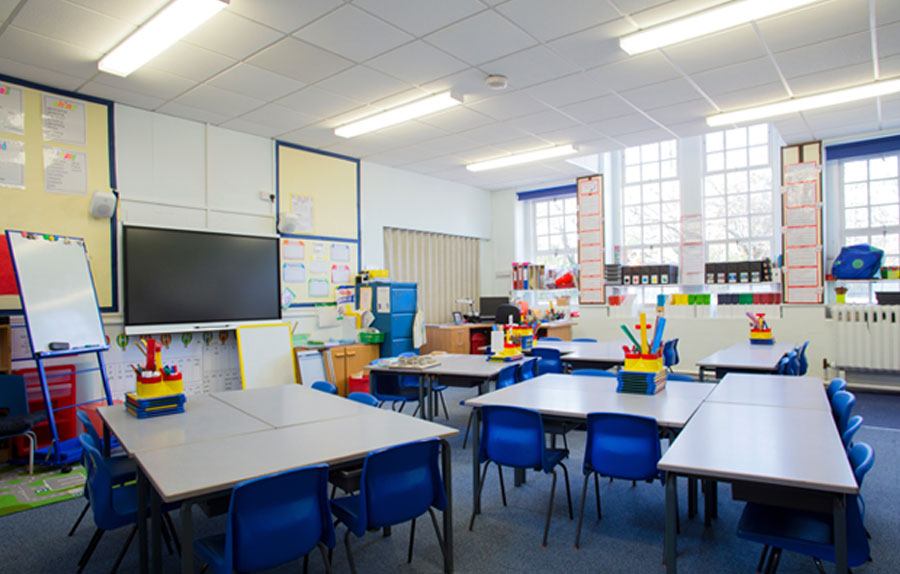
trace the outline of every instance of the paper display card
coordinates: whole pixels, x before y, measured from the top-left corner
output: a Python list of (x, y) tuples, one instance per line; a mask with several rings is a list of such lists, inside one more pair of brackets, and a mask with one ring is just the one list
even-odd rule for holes
[(785, 196), (785, 203), (786, 207), (791, 208), (806, 206), (813, 206), (817, 203), (816, 192), (817, 181), (807, 181), (799, 183), (785, 186), (784, 190)]
[(18, 189), (25, 189), (25, 149), (24, 142), (10, 139), (0, 138), (0, 187), (4, 187)]
[(578, 191), (579, 195), (599, 194), (599, 180), (595, 177), (582, 179), (578, 181)]
[(595, 244), (599, 245), (603, 243), (603, 239), (602, 232), (598, 231), (581, 231), (579, 239), (582, 245)]
[(6, 84), (0, 83), (0, 132), (24, 135), (24, 121), (25, 117), (23, 109), (23, 94), (22, 89)]
[(580, 293), (580, 299), (582, 303), (604, 303), (603, 289), (593, 290), (582, 289)]
[(580, 260), (584, 262), (593, 261), (603, 261), (603, 248), (599, 245), (581, 245)]
[(602, 218), (598, 215), (586, 215), (580, 217), (580, 230), (588, 231), (595, 230), (600, 230), (602, 225)]
[(797, 287), (795, 288), (788, 288), (786, 302), (789, 303), (819, 303), (820, 292), (818, 287)]
[(306, 273), (304, 263), (283, 263), (283, 283), (301, 283), (306, 281)]
[(809, 226), (807, 227), (796, 227), (788, 228), (785, 233), (785, 244), (787, 248), (805, 246), (814, 246), (818, 244), (818, 226)]
[(337, 262), (350, 262), (350, 246), (346, 244), (331, 243), (331, 260)]
[(296, 232), (310, 234), (315, 232), (314, 215), (314, 198), (295, 194), (291, 197), (291, 210), (294, 215), (298, 216), (299, 220), (299, 226)]
[(379, 286), (377, 289), (377, 306), (376, 311), (380, 313), (391, 313), (390, 287), (386, 286)]
[(581, 264), (581, 277), (594, 276), (603, 276), (604, 272), (604, 267), (602, 262), (596, 261), (586, 261)]
[(359, 307), (360, 311), (370, 311), (372, 308), (372, 287), (359, 287)]
[(818, 265), (819, 259), (819, 251), (817, 247), (802, 247), (800, 248), (788, 248), (786, 251), (785, 262), (788, 267), (809, 266), (814, 266)]
[(310, 278), (308, 285), (308, 293), (309, 297), (328, 297), (330, 293), (330, 285), (329, 280), (317, 278)]
[(350, 281), (350, 267), (346, 265), (332, 265), (331, 270), (331, 279), (332, 283), (338, 284), (342, 283), (346, 283)]
[(86, 142), (86, 103), (80, 100), (65, 98), (54, 95), (44, 94), (42, 100), (43, 139), (47, 142), (57, 142), (85, 146)]
[(580, 283), (580, 288), (583, 290), (602, 290), (605, 284), (605, 281), (602, 275), (600, 276), (582, 276)]
[(801, 207), (785, 209), (785, 224), (787, 227), (810, 226), (817, 225), (818, 221), (817, 216), (818, 211), (816, 207), (810, 206), (808, 207)]
[(801, 182), (805, 182), (817, 179), (818, 173), (818, 167), (816, 162), (806, 162), (804, 163), (792, 164), (784, 166), (784, 181), (786, 185)]
[(703, 220), (701, 215), (698, 214), (694, 215), (686, 215), (681, 218), (681, 239), (682, 243), (701, 243), (703, 240)]
[(681, 270), (682, 274), (681, 282), (685, 284), (699, 284), (704, 282), (705, 263), (704, 250), (704, 245), (701, 243), (697, 244), (682, 244), (681, 249), (681, 262), (682, 266)]
[(583, 216), (585, 215), (600, 214), (600, 194), (597, 193), (587, 195), (583, 194), (580, 197), (580, 202), (579, 211)]
[(330, 269), (329, 263), (326, 261), (308, 261), (309, 271), (312, 274), (324, 274), (329, 273)]
[(87, 153), (78, 151), (48, 146), (43, 148), (45, 192), (52, 193), (79, 195), (87, 195)]
[(328, 306), (317, 306), (316, 309), (318, 325), (321, 328), (331, 327), (337, 325), (338, 317), (338, 310), (336, 306), (326, 305)]
[(283, 309), (288, 309), (296, 297), (295, 293), (289, 288), (284, 288), (281, 295), (281, 305)]
[(282, 241), (282, 255), (283, 259), (299, 260), (303, 260), (305, 256), (304, 244), (302, 240), (284, 239)]
[(327, 260), (326, 244), (319, 242), (315, 242), (310, 245), (311, 252), (310, 255), (310, 259), (319, 260)]
[(789, 267), (787, 270), (787, 283), (788, 287), (817, 287), (819, 283), (819, 278), (818, 267)]

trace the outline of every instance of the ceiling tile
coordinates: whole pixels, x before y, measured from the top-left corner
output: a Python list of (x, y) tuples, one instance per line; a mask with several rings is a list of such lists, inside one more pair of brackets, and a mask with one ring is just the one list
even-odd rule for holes
[(258, 108), (240, 116), (241, 120), (260, 124), (277, 129), (276, 134), (289, 132), (314, 123), (318, 119), (314, 115), (307, 114), (276, 104), (269, 104)]
[(247, 62), (278, 74), (290, 77), (305, 83), (311, 84), (352, 66), (350, 61), (321, 49), (293, 38), (289, 37), (266, 49), (251, 58)]
[[(85, 7), (89, 9), (124, 21), (136, 26), (141, 24), (163, 8), (168, 2), (164, 0), (129, 0), (125, 2), (118, 0), (67, 0), (70, 2)], [(17, 0), (13, 0), (14, 5)]]
[(425, 150), (422, 159), (455, 154), (481, 145), (469, 138), (457, 135), (445, 135), (422, 143), (419, 147)]
[(368, 62), (367, 66), (373, 68), (414, 85), (420, 85), (460, 71), (468, 67), (465, 63), (421, 41), (416, 41), (383, 54)]
[(5, 58), (22, 63), (63, 73), (71, 77), (90, 78), (98, 73), (96, 64), (102, 54), (98, 52), (45, 37), (12, 26), (6, 29), (0, 37), (0, 53)]
[(788, 95), (783, 85), (779, 82), (775, 82), (758, 86), (753, 86), (729, 92), (718, 94), (712, 98), (715, 104), (723, 111), (730, 111), (788, 99)]
[(299, 38), (354, 61), (362, 62), (407, 42), (413, 39), (412, 36), (382, 21), (351, 5), (345, 5), (302, 29), (293, 35)]
[(684, 138), (701, 135), (708, 133), (713, 130), (706, 123), (705, 119), (695, 119), (686, 122), (667, 124), (667, 127), (677, 134), (680, 138)]
[(179, 117), (198, 122), (218, 125), (229, 119), (228, 117), (214, 112), (207, 108), (200, 108), (189, 106), (176, 102), (171, 102), (166, 104), (157, 110), (162, 113)]
[(95, 81), (87, 84), (78, 90), (80, 93), (110, 100), (120, 104), (124, 104), (147, 110), (154, 110), (166, 102), (163, 98), (154, 97), (145, 93), (129, 91), (99, 83)]
[(585, 101), (609, 94), (609, 89), (601, 82), (584, 74), (574, 74), (569, 76), (540, 84), (526, 89), (525, 93), (537, 100), (554, 107), (562, 107), (572, 103)]
[(774, 54), (779, 67), (785, 76), (789, 78), (826, 70), (836, 67), (842, 67), (858, 63), (871, 62), (871, 42), (869, 33), (857, 33), (832, 40)]
[(209, 85), (201, 85), (176, 99), (176, 103), (192, 107), (205, 109), (229, 119), (240, 116), (252, 110), (262, 106), (265, 102), (261, 100), (219, 88)]
[(480, 100), (466, 107), (498, 120), (503, 120), (535, 113), (548, 109), (546, 105), (536, 100), (524, 92), (511, 92)]
[(209, 78), (235, 64), (235, 60), (221, 54), (183, 42), (178, 42), (146, 64), (146, 67), (171, 73), (200, 82)]
[(586, 2), (582, 0), (557, 0), (550, 2), (543, 0), (512, 0), (499, 6), (497, 10), (520, 27), (543, 42), (619, 18), (618, 12), (607, 2)]
[(820, 130), (846, 126), (853, 126), (876, 122), (876, 115), (877, 111), (875, 99), (834, 106), (828, 108), (803, 112), (803, 116), (816, 133)]
[(634, 108), (630, 106), (619, 97), (614, 95), (608, 95), (565, 106), (560, 110), (570, 115), (580, 121), (589, 124), (601, 120), (628, 115), (634, 113)]
[(284, 132), (284, 128), (270, 126), (250, 121), (241, 118), (237, 118), (220, 124), (221, 127), (266, 138), (274, 138)]
[(571, 127), (579, 124), (573, 119), (553, 110), (547, 110), (542, 112), (505, 121), (505, 124), (533, 134), (559, 129)]
[(900, 75), (900, 55), (898, 55), (880, 59), (879, 64), (879, 68), (881, 77), (894, 77)]
[(318, 83), (317, 86), (333, 93), (368, 103), (379, 100), (408, 89), (410, 85), (364, 66), (355, 66)]
[(640, 132), (634, 132), (618, 136), (617, 139), (627, 146), (634, 146), (657, 142), (674, 138), (671, 132), (658, 128)]
[(70, 90), (74, 90), (83, 84), (85, 80), (44, 68), (22, 63), (4, 58), (0, 58), (0, 71), (6, 75), (23, 80), (56, 87), (60, 89)]
[(578, 146), (580, 151), (582, 143), (591, 142), (602, 136), (596, 130), (588, 126), (580, 125), (576, 126), (539, 133), (539, 137), (555, 145), (566, 144), (573, 144)]
[(58, 40), (96, 52), (105, 52), (110, 49), (135, 28), (130, 24), (61, 0), (32, 0), (26, 2), (15, 18), (13, 24), (18, 27), (40, 35)]
[(5, 21), (19, 3), (18, 0), (0, 0), (0, 22)]
[(526, 135), (513, 140), (497, 143), (496, 146), (505, 152), (515, 154), (528, 152), (551, 147), (549, 143), (538, 137), (533, 135)]
[(228, 10), (236, 13), (286, 33), (291, 33), (342, 5), (341, 0), (304, 0), (299, 2), (282, 0), (278, 1), (240, 0), (230, 0)]
[(336, 95), (316, 87), (308, 87), (277, 101), (281, 104), (298, 111), (318, 117), (327, 118), (361, 107), (362, 103)]
[(214, 86), (269, 101), (274, 100), (298, 90), (305, 85), (301, 82), (249, 64), (239, 64), (206, 82)]
[(900, 4), (894, 0), (875, 0), (875, 10), (877, 23), (879, 26), (894, 22), (900, 21)]
[(719, 68), (692, 75), (692, 78), (706, 94), (711, 96), (759, 85), (779, 82), (780, 80), (775, 66), (768, 57), (753, 60)]
[(615, 91), (625, 90), (648, 85), (674, 78), (681, 74), (658, 52), (648, 52), (624, 60), (599, 67), (585, 73), (586, 77)]
[(751, 25), (744, 25), (727, 31), (662, 49), (686, 73), (691, 74), (766, 56), (766, 52), (756, 33)]
[(715, 108), (704, 98), (699, 98), (693, 100), (654, 109), (647, 112), (653, 119), (667, 126), (671, 124), (680, 123), (696, 120), (703, 120), (706, 116), (716, 112)]
[(459, 132), (488, 124), (494, 122), (495, 120), (487, 116), (472, 110), (464, 106), (457, 106), (448, 110), (444, 111), (421, 118), (420, 121), (449, 132)]
[(878, 53), (879, 57), (885, 57), (900, 54), (900, 20), (896, 23), (879, 27), (876, 31), (878, 42)]
[(125, 78), (109, 74), (99, 73), (93, 81), (113, 87), (164, 99), (169, 100), (185, 92), (196, 84), (190, 80), (176, 75), (146, 67), (142, 67)]
[(283, 37), (283, 35), (269, 27), (263, 25), (225, 9), (185, 37), (184, 41), (235, 59), (243, 59)]
[(415, 36), (420, 37), (477, 12), (484, 10), (485, 6), (476, 0), (356, 0), (355, 4)]
[(519, 89), (571, 74), (577, 71), (576, 67), (568, 63), (550, 50), (543, 46), (536, 46), (517, 53), (510, 55), (480, 66), (481, 69), (490, 74), (499, 74), (507, 76), (510, 88)]
[(462, 132), (460, 135), (484, 145), (497, 145), (506, 142), (515, 140), (527, 135), (521, 131), (501, 123), (497, 123)]
[(450, 75), (428, 83), (421, 87), (428, 93), (435, 93), (446, 90), (452, 90), (455, 92), (463, 94), (467, 104), (473, 103), (482, 99), (495, 96), (497, 92), (488, 87), (485, 83), (486, 74), (475, 68), (470, 68)]
[(703, 96), (692, 84), (683, 78), (677, 78), (670, 80), (631, 90), (622, 91), (620, 95), (636, 107), (646, 111), (672, 104), (680, 103), (692, 100)]
[(881, 98), (882, 120), (885, 125), (900, 122), (900, 96), (895, 95), (893, 96), (885, 97)]
[(590, 125), (605, 135), (619, 138), (624, 134), (644, 131), (654, 129), (659, 129), (659, 126), (640, 114), (636, 113), (627, 116), (623, 116), (600, 121)]
[(627, 33), (634, 31), (635, 27), (623, 18), (622, 18), (573, 34), (548, 42), (546, 45), (568, 62), (582, 69), (588, 69), (627, 58), (628, 54), (619, 48), (618, 38)]
[(472, 65), (478, 65), (518, 51), (536, 44), (535, 40), (504, 18), (491, 11), (481, 13), (427, 36), (426, 41)]
[(833, 0), (829, 2), (821, 2), (799, 9), (758, 21), (758, 27), (765, 42), (773, 52), (780, 52), (859, 32), (868, 32), (869, 28), (868, 0)]
[(629, 14), (642, 29), (700, 12), (721, 4), (722, 0), (674, 0), (667, 2), (649, 2), (642, 0), (633, 1), (625, 0), (615, 0), (616, 4), (624, 11)]
[(828, 70), (791, 78), (787, 82), (795, 96), (813, 95), (819, 93), (843, 88), (847, 88), (874, 81), (874, 72), (870, 62), (838, 68), (833, 68)]
[(309, 126), (280, 135), (278, 140), (314, 148), (321, 148), (345, 140), (334, 134), (334, 128), (321, 124)]

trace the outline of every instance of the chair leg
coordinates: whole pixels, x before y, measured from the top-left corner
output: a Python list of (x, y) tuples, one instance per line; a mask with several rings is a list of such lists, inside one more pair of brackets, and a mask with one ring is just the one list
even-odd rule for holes
[(90, 501), (88, 500), (75, 523), (74, 523), (67, 536), (71, 537), (80, 524), (90, 507)]
[(579, 516), (579, 519), (577, 524), (575, 544), (575, 549), (578, 549), (580, 544), (580, 537), (582, 525), (584, 510), (585, 503), (586, 499), (586, 491), (591, 474), (590, 472), (585, 475), (582, 494)]
[(567, 437), (566, 439), (566, 434), (565, 430), (562, 434), (562, 437), (565, 449), (568, 450)]
[(505, 487), (502, 472), (502, 468), (500, 464), (497, 464), (499, 480), (500, 484), (503, 506), (506, 507), (507, 503), (505, 492)]
[(447, 420), (450, 420), (449, 414), (444, 396), (443, 397), (443, 392), (438, 393), (439, 398)]
[(474, 409), (469, 415), (465, 433), (464, 440), (462, 447), (464, 449), (466, 448), (467, 440), (474, 415)]
[(599, 478), (597, 473), (594, 474), (595, 480), (595, 492), (596, 496), (597, 506), (598, 521), (602, 520), (601, 509), (601, 502), (599, 488)]
[(116, 560), (111, 571), (111, 574), (116, 574), (119, 566), (135, 536), (137, 532), (137, 523), (132, 528), (127, 539)]
[(765, 562), (769, 549), (769, 545), (764, 545), (756, 570), (757, 573), (761, 572)]
[(326, 551), (326, 547), (320, 541), (317, 546), (318, 546), (324, 562), (327, 574), (332, 574), (332, 567), (330, 557)]
[(430, 515), (435, 532), (437, 538), (442, 552), (442, 556), (446, 559), (446, 549), (443, 537), (442, 537), (436, 516), (432, 508), (429, 506), (428, 511)]
[[(481, 496), (486, 476), (487, 471), (490, 461), (487, 461), (482, 472), (481, 478), (477, 495), (478, 507), (480, 507), (481, 500)], [(470, 520), (469, 527), (469, 531), (473, 530), (474, 523), (476, 515), (473, 507), (473, 511)]]
[(409, 541), (408, 552), (408, 563), (411, 563), (413, 554), (414, 540), (416, 522), (416, 518), (413, 518), (411, 524)]
[(552, 513), (553, 502), (555, 491), (557, 476), (555, 469), (552, 472), (553, 477), (551, 487), (551, 491), (548, 506), (546, 518), (542, 544), (542, 548), (546, 548), (547, 541), (547, 537), (549, 529), (550, 520)]
[(350, 543), (350, 532), (349, 527), (345, 533), (344, 542), (348, 557), (348, 560), (352, 574), (356, 574), (355, 563), (352, 554)]
[(568, 506), (569, 513), (571, 521), (573, 518), (573, 509), (572, 505), (570, 489), (568, 472), (566, 466), (560, 462), (560, 466), (563, 468), (566, 485), (566, 490)]
[(93, 536), (78, 563), (79, 568), (76, 572), (81, 573), (91, 557), (100, 539), (105, 531), (97, 527)]
[(308, 552), (304, 557), (303, 562), (303, 574), (308, 574), (309, 554)]
[(330, 499), (334, 499), (336, 495), (336, 491), (337, 487), (336, 485), (332, 485), (332, 491), (331, 489)]
[(826, 571), (823, 565), (821, 560), (818, 558), (813, 558), (813, 560), (816, 566), (819, 573), (822, 574), (826, 574)]
[[(34, 459), (34, 453), (37, 446), (36, 435), (31, 431), (24, 434), (29, 440), (30, 444), (29, 453), (29, 476), (33, 475)], [(48, 453), (52, 450), (48, 449)]]

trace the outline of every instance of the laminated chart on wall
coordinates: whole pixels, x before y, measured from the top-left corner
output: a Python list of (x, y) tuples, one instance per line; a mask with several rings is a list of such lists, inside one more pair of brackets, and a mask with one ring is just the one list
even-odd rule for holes
[(701, 214), (683, 215), (681, 221), (681, 273), (680, 280), (681, 284), (699, 285), (704, 283), (705, 259), (705, 252), (703, 240), (703, 219)]
[[(103, 311), (114, 310), (117, 292), (113, 253), (116, 221), (89, 216), (90, 191), (115, 189), (115, 173), (109, 136), (112, 119), (112, 102), (88, 96), (77, 98), (17, 83), (14, 79), (0, 77), (0, 215), (0, 229), (18, 229), (37, 233), (84, 238), (91, 261), (91, 270), (99, 305)], [(21, 308), (9, 253), (4, 241), (0, 249), (0, 311), (17, 311)]]
[(308, 239), (301, 240), (283, 237), (281, 245), (281, 280), (282, 290), (289, 289), (293, 296), (290, 303), (291, 307), (312, 303), (330, 303), (335, 301), (335, 286), (350, 283), (357, 270), (357, 251), (355, 243), (326, 240)]
[(823, 264), (821, 166), (821, 142), (782, 147), (782, 241), (785, 269), (783, 277), (785, 302), (791, 304), (817, 304), (823, 302)]
[(578, 239), (580, 274), (579, 295), (581, 304), (593, 303), (598, 304), (605, 303), (604, 252), (603, 178), (602, 174), (586, 177), (578, 178), (576, 183), (578, 206), (578, 223), (579, 235)]

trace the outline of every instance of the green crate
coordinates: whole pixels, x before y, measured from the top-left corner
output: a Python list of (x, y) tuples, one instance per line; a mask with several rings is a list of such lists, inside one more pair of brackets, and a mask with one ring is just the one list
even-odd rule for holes
[(381, 332), (377, 333), (371, 333), (363, 332), (359, 334), (360, 342), (363, 343), (379, 343), (384, 342), (385, 334)]

